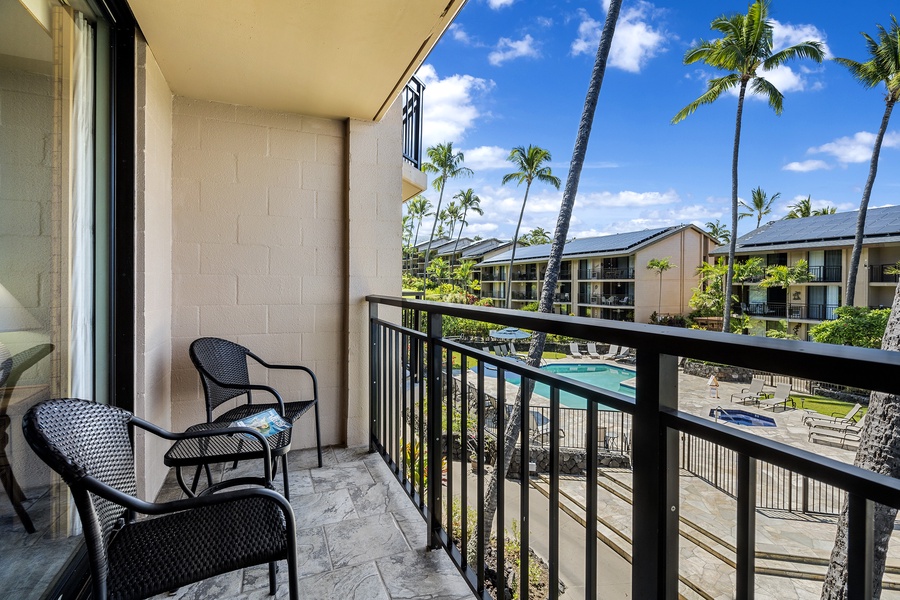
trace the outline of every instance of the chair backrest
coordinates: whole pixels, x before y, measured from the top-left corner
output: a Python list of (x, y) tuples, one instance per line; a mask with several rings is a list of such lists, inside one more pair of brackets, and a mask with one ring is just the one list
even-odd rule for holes
[(869, 413), (868, 410), (867, 412), (863, 414), (859, 421), (850, 425), (855, 428), (859, 430), (861, 430), (864, 424)]
[(581, 353), (578, 347), (578, 344), (574, 342), (570, 342), (570, 351), (572, 355), (580, 355)]
[(749, 393), (757, 393), (761, 392), (764, 386), (765, 382), (763, 379), (757, 378), (753, 378), (749, 387), (748, 390)]
[(791, 385), (788, 383), (776, 383), (776, 389), (773, 395), (773, 399), (786, 400), (790, 396), (791, 390)]
[(198, 339), (191, 343), (189, 350), (190, 358), (200, 374), (204, 390), (208, 416), (209, 419), (213, 410), (224, 402), (245, 394), (250, 394), (250, 390), (241, 387), (225, 388), (217, 384), (216, 381), (237, 386), (250, 385), (247, 358), (251, 351), (240, 345), (224, 339), (207, 337)]
[(105, 565), (107, 543), (116, 526), (127, 510), (120, 505), (89, 492), (83, 480), (87, 475), (130, 496), (136, 496), (136, 481), (129, 426), (132, 417), (131, 413), (115, 407), (77, 399), (51, 399), (33, 406), (23, 417), (24, 437), (36, 454), (68, 484), (72, 492), (84, 530), (89, 554)]
[(853, 422), (854, 419), (857, 413), (862, 409), (862, 405), (860, 403), (856, 403), (848, 412), (844, 418), (848, 422)]
[(587, 347), (588, 353), (593, 354), (597, 354), (596, 344), (592, 342), (587, 342)]
[(508, 354), (511, 356), (515, 356), (517, 351), (516, 351), (515, 347), (514, 342), (510, 341), (507, 345), (508, 349)]
[(619, 353), (619, 348), (621, 348), (617, 345), (610, 345), (609, 349), (607, 353), (607, 356), (617, 356)]

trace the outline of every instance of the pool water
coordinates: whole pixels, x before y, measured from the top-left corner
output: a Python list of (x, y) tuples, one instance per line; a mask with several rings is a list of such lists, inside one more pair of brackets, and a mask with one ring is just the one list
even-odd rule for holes
[[(630, 369), (609, 365), (595, 365), (558, 363), (544, 366), (543, 370), (579, 381), (602, 389), (616, 392), (633, 398), (635, 394), (634, 387), (622, 383), (635, 378), (635, 372)], [(586, 408), (587, 402), (584, 397), (564, 391), (560, 391), (560, 405), (570, 408)], [(548, 385), (537, 382), (533, 393), (549, 398), (550, 390)], [(521, 381), (519, 374), (505, 372), (506, 381), (514, 385), (519, 385)], [(492, 365), (484, 364), (485, 376), (496, 377), (497, 369)], [(477, 366), (470, 370), (475, 373), (479, 372)]]
[(771, 417), (757, 414), (742, 410), (715, 408), (710, 410), (709, 416), (714, 418), (718, 421), (731, 423), (739, 425), (750, 426), (772, 427), (776, 426), (775, 420)]

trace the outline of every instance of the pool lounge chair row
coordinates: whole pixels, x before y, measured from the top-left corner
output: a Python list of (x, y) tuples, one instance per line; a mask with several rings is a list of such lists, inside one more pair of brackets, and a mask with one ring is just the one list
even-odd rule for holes
[(809, 414), (804, 420), (809, 429), (808, 441), (825, 441), (833, 443), (839, 443), (842, 448), (848, 443), (859, 443), (861, 432), (866, 420), (867, 413), (863, 414), (857, 423), (855, 419), (862, 409), (862, 405), (858, 403), (844, 416), (833, 415), (829, 417)]
[(770, 407), (774, 410), (780, 405), (783, 410), (787, 410), (787, 404), (790, 403), (792, 407), (795, 407), (793, 399), (791, 397), (791, 388), (790, 384), (784, 383), (777, 384), (774, 391), (764, 391), (765, 384), (764, 380), (757, 378), (753, 378), (749, 387), (743, 389), (739, 392), (731, 395), (731, 401), (744, 404), (753, 403), (762, 408)]
[(609, 350), (606, 354), (600, 354), (597, 350), (596, 343), (590, 342), (586, 343), (587, 355), (580, 350), (578, 343), (570, 342), (570, 349), (569, 356), (574, 359), (582, 359), (586, 356), (592, 359), (614, 360), (618, 362), (623, 362), (634, 363), (634, 355), (630, 347), (621, 347), (617, 345), (610, 345)]

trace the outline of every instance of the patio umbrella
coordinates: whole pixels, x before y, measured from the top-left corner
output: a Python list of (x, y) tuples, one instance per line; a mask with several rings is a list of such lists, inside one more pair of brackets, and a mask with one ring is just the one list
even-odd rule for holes
[(517, 328), (510, 327), (499, 330), (489, 330), (490, 337), (498, 339), (509, 340), (513, 340), (530, 338), (532, 334), (521, 330)]

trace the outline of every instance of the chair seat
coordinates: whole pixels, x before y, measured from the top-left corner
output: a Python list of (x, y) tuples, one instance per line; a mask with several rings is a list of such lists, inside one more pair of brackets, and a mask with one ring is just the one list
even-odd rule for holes
[[(214, 423), (232, 422), (258, 413), (273, 408), (280, 414), (280, 406), (276, 403), (267, 404), (245, 403), (227, 411), (218, 417), (214, 419)], [(285, 402), (285, 418), (292, 423), (315, 405), (315, 401), (301, 401), (297, 402)]]
[(144, 598), (174, 589), (193, 582), (239, 569), (286, 558), (288, 553), (284, 516), (275, 503), (265, 497), (253, 497), (212, 506), (203, 507), (128, 524), (115, 535), (109, 546), (109, 570), (108, 587), (110, 600), (119, 599)]

